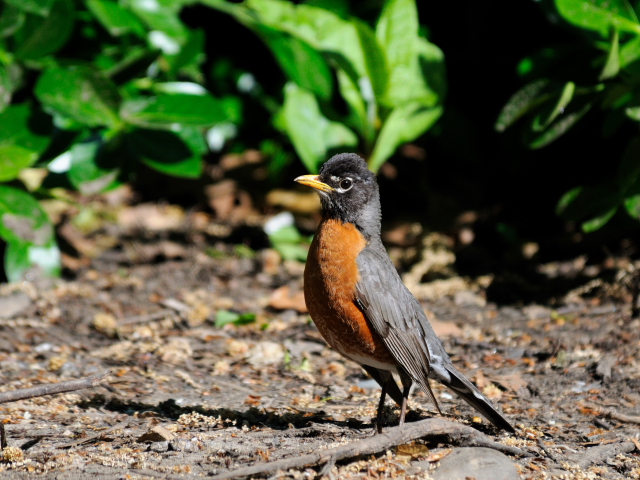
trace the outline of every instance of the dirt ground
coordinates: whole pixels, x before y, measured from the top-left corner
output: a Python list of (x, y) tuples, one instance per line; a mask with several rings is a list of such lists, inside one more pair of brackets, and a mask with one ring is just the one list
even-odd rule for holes
[[(175, 241), (168, 228), (142, 237), (119, 234), (93, 260), (73, 264), (75, 280), (39, 281), (0, 285), (0, 392), (79, 378), (109, 369), (112, 374), (97, 388), (2, 404), (0, 417), (14, 456), (5, 453), (0, 468), (2, 478), (110, 479), (117, 478), (187, 478), (213, 475), (244, 466), (306, 454), (371, 436), (379, 390), (357, 365), (347, 361), (327, 347), (306, 313), (301, 298), (303, 263), (283, 260), (272, 250), (250, 251), (225, 243)], [(498, 432), (463, 402), (438, 385), (432, 385), (446, 418), (469, 424), (501, 443), (518, 446), (533, 455), (513, 458), (523, 479), (640, 478), (639, 432), (640, 406), (640, 319), (632, 314), (632, 304), (610, 294), (616, 285), (595, 284), (574, 292), (556, 305), (498, 306), (485, 300), (484, 290), (492, 279), (449, 278), (420, 283), (424, 276), (416, 269), (406, 271), (405, 280), (420, 297), (455, 364), (499, 406), (519, 432), (515, 436)], [(382, 451), (378, 457), (353, 459), (333, 467), (333, 478), (429, 478), (450, 445), (429, 443), (427, 448)], [(434, 408), (422, 392), (413, 392), (409, 421), (435, 416)], [(315, 478), (322, 467), (283, 473), (273, 478)], [(422, 244), (422, 266), (440, 255), (427, 240)], [(398, 409), (387, 401), (387, 423), (397, 422)], [(620, 268), (619, 285), (636, 267), (628, 262)]]

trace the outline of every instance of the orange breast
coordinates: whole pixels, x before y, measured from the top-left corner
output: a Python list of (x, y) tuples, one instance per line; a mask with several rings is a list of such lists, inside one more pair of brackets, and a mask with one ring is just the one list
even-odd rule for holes
[(323, 220), (319, 227), (310, 249), (304, 273), (304, 291), (306, 304), (312, 318), (318, 329), (329, 345), (347, 358), (359, 357), (361, 363), (369, 363), (360, 359), (371, 359), (375, 367), (378, 363), (396, 365), (397, 363), (369, 322), (354, 302), (356, 297), (356, 286), (359, 276), (356, 258), (366, 245), (366, 241), (354, 225), (334, 220)]

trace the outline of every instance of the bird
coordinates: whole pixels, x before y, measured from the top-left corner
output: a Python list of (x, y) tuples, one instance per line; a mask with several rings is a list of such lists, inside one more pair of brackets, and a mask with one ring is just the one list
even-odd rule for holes
[[(381, 209), (378, 185), (374, 173), (370, 171), (365, 160), (353, 153), (340, 153), (326, 161), (317, 175), (301, 175), (293, 181), (313, 188), (319, 194), (322, 208), (322, 218), (310, 247), (304, 271), (304, 296), (309, 314), (326, 342), (342, 356), (359, 364), (381, 387), (376, 422), (377, 433), (382, 433), (382, 414), (387, 393), (400, 407), (399, 426), (404, 424), (411, 387), (414, 382), (431, 400), (438, 412), (442, 414), (429, 382), (432, 378), (447, 387), (487, 418), (498, 429), (515, 432), (510, 423), (474, 385), (455, 367), (429, 322), (421, 305), (403, 283), (381, 241)], [(402, 385), (402, 392), (392, 376), (397, 372)]]

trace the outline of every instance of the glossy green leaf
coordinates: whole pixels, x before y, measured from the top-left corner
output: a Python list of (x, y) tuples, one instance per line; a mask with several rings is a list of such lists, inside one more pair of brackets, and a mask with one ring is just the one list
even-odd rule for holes
[(72, 0), (55, 0), (48, 14), (43, 18), (38, 18), (38, 22), (37, 26), (29, 31), (27, 36), (16, 50), (15, 54), (17, 58), (24, 60), (37, 59), (56, 52), (67, 42), (73, 30), (75, 11)]
[(226, 116), (219, 101), (210, 95), (166, 94), (148, 98), (140, 98), (128, 101), (123, 104), (120, 113), (122, 118), (129, 123), (143, 127), (157, 129), (171, 129), (175, 124), (180, 125), (206, 127), (215, 125), (226, 120)]
[(623, 44), (620, 48), (620, 65), (625, 71), (636, 75), (640, 75), (640, 36), (635, 36), (634, 38)]
[(38, 246), (48, 246), (53, 238), (53, 227), (47, 215), (36, 200), (28, 193), (10, 186), (0, 185), (0, 235), (7, 243), (20, 244), (28, 243)]
[(627, 198), (624, 201), (624, 205), (625, 209), (630, 216), (636, 220), (640, 220), (640, 193)]
[(50, 138), (45, 134), (33, 131), (33, 127), (29, 124), (30, 110), (27, 104), (12, 105), (0, 114), (0, 181), (6, 181), (17, 178), (21, 170), (30, 166), (37, 160), (40, 154), (46, 147)]
[(544, 93), (545, 88), (549, 85), (549, 81), (545, 79), (540, 79), (526, 85), (513, 95), (510, 98), (502, 109), (494, 127), (498, 132), (502, 132), (531, 110), (546, 101), (550, 98), (550, 93)]
[(576, 199), (580, 195), (584, 188), (585, 187), (579, 186), (570, 190), (564, 194), (562, 196), (558, 202), (556, 208), (556, 215), (562, 215), (565, 211)]
[(635, 13), (627, 0), (554, 0), (559, 13), (569, 22), (577, 26), (599, 32), (604, 37), (608, 37), (611, 27), (621, 32), (628, 32), (640, 34), (640, 25), (637, 20)]
[(386, 92), (388, 81), (388, 68), (385, 56), (376, 38), (375, 34), (368, 24), (356, 18), (350, 22), (355, 25), (361, 49), (365, 62), (365, 70), (377, 101), (383, 98)]
[(611, 43), (604, 66), (599, 76), (599, 80), (601, 81), (615, 77), (618, 73), (620, 69), (619, 36), (617, 30), (613, 29), (611, 37)]
[[(129, 134), (127, 140), (132, 149), (142, 158), (143, 163), (156, 170), (168, 175), (186, 178), (199, 178), (203, 168), (203, 163), (199, 154), (193, 152), (188, 143), (173, 132), (158, 130), (151, 130), (137, 129)], [(187, 138), (194, 130), (182, 134)], [(196, 141), (191, 138), (189, 143)]]
[[(181, 46), (187, 42), (188, 38), (188, 30), (179, 18), (179, 14), (184, 2), (169, 0), (129, 0), (128, 5), (131, 9), (148, 27), (152, 31), (149, 38), (150, 42), (154, 47), (159, 48), (166, 53), (175, 54), (179, 52)], [(164, 38), (157, 33), (163, 33), (167, 38)], [(171, 42), (175, 42), (175, 46), (171, 46)], [(176, 47), (175, 51), (171, 50)]]
[(628, 107), (625, 109), (625, 113), (627, 117), (635, 121), (640, 121), (640, 106), (631, 106), (633, 107)]
[(582, 223), (582, 229), (585, 233), (589, 233), (599, 229), (603, 227), (614, 215), (619, 207), (614, 207), (602, 214)]
[(125, 34), (132, 33), (142, 37), (145, 35), (145, 30), (143, 25), (133, 13), (120, 4), (111, 0), (87, 0), (86, 5), (95, 17), (110, 34), (114, 36), (120, 36)]
[(167, 62), (169, 63), (171, 72), (178, 72), (191, 66), (198, 66), (206, 60), (205, 47), (205, 34), (202, 29), (188, 30), (188, 37), (186, 42), (181, 48), (179, 52), (175, 55), (167, 56)]
[(60, 251), (54, 238), (47, 246), (38, 246), (24, 243), (18, 244), (8, 243), (5, 255), (5, 271), (10, 282), (17, 282), (28, 276), (27, 272), (33, 267), (38, 268), (39, 272), (49, 277), (58, 277), (61, 272)]
[(410, 104), (405, 106), (399, 107), (393, 110), (385, 121), (380, 132), (374, 149), (368, 161), (371, 170), (376, 172), (385, 161), (394, 154), (395, 150), (401, 145), (417, 138), (429, 129), (437, 120), (442, 114), (442, 107), (427, 108), (420, 104)]
[(353, 77), (347, 74), (342, 68), (338, 68), (337, 75), (340, 92), (349, 107), (349, 116), (345, 118), (344, 123), (353, 127), (364, 138), (367, 145), (372, 144), (375, 137), (375, 129), (373, 123), (369, 121), (367, 110), (367, 106), (361, 94), (357, 84), (353, 81)]
[(576, 88), (574, 82), (567, 82), (562, 89), (556, 102), (548, 111), (544, 111), (539, 114), (533, 119), (532, 128), (533, 132), (541, 132), (551, 124), (557, 117), (565, 112), (565, 110), (572, 99)]
[(84, 67), (53, 67), (44, 71), (36, 84), (35, 93), (38, 98), (49, 110), (70, 118), (80, 123), (91, 127), (100, 126), (106, 126), (113, 127), (119, 123), (117, 109), (119, 100), (117, 91), (113, 83), (98, 72)]
[(551, 143), (567, 132), (576, 123), (588, 112), (593, 104), (588, 103), (580, 109), (569, 113), (565, 113), (562, 117), (549, 126), (542, 134), (536, 137), (531, 141), (529, 143), (530, 148), (535, 149), (541, 148)]
[(216, 313), (215, 322), (215, 326), (219, 328), (223, 327), (227, 324), (232, 323), (237, 326), (249, 324), (255, 322), (256, 316), (255, 314), (251, 313), (240, 314), (233, 312), (225, 310), (218, 310)]
[(0, 14), (0, 38), (2, 38), (10, 36), (20, 29), (24, 23), (26, 17), (25, 13), (18, 8), (12, 5), (5, 5)]
[(416, 51), (415, 46), (418, 36), (418, 15), (415, 0), (386, 0), (376, 26), (375, 34), (379, 43), (383, 48), (390, 70), (400, 65), (408, 67), (414, 59)]
[(6, 4), (15, 6), (15, 7), (19, 8), (25, 12), (32, 13), (37, 15), (44, 16), (48, 15), (55, 0), (5, 0)]
[(309, 92), (290, 82), (285, 89), (285, 97), (283, 109), (283, 116), (286, 130), (299, 157), (310, 172), (317, 172), (320, 164), (326, 159), (328, 149), (340, 146), (344, 147), (353, 146), (357, 143), (357, 137), (346, 127), (342, 124), (329, 121), (320, 111), (316, 98)]
[(333, 78), (324, 57), (307, 43), (297, 38), (271, 28), (259, 27), (258, 31), (273, 53), (276, 60), (288, 78), (299, 86), (310, 91), (323, 100), (328, 100), (332, 96)]
[(101, 138), (96, 138), (88, 141), (75, 144), (70, 150), (71, 156), (71, 167), (67, 173), (69, 180), (76, 189), (86, 195), (90, 195), (102, 192), (114, 186), (120, 171), (113, 163), (115, 159), (110, 159), (112, 164), (108, 166), (103, 150), (104, 145)]

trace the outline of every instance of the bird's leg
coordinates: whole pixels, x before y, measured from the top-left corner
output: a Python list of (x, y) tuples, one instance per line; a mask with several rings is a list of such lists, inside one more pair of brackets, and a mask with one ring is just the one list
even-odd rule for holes
[(383, 415), (384, 407), (387, 391), (387, 387), (389, 379), (392, 378), (390, 372), (379, 370), (380, 375), (382, 380), (381, 385), (382, 388), (378, 407), (376, 423), (377, 433), (380, 434), (382, 433), (382, 419)]
[(407, 408), (408, 398), (410, 394), (411, 388), (413, 382), (410, 376), (403, 369), (399, 369), (399, 373), (401, 381), (403, 386), (401, 410), (399, 422), (399, 426), (403, 425), (405, 421), (406, 412)]

